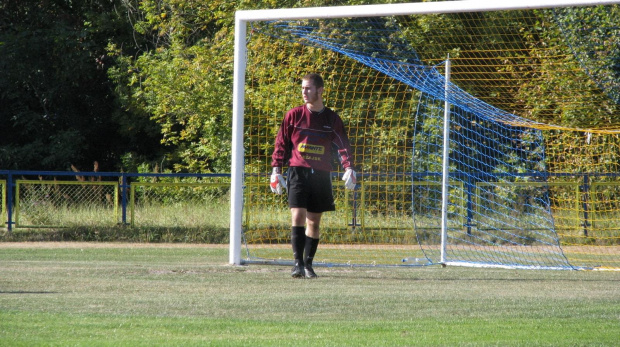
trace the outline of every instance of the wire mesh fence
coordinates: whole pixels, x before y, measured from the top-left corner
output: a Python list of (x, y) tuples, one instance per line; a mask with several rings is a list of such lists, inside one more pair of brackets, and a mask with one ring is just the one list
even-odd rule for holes
[(228, 194), (230, 182), (229, 174), (144, 174), (81, 172), (77, 175), (68, 172), (6, 171), (0, 171), (0, 175), (7, 176), (6, 180), (0, 180), (1, 206), (3, 221), (9, 232), (15, 229), (25, 228), (32, 229), (84, 227), (106, 228), (121, 225), (155, 229), (194, 229), (217, 228), (224, 229), (228, 228), (229, 202)]
[(229, 181), (220, 179), (216, 180), (211, 179), (204, 182), (194, 182), (190, 183), (182, 182), (138, 182), (130, 185), (130, 204), (129, 223), (133, 226), (147, 226), (151, 227), (171, 225), (186, 228), (198, 228), (206, 225), (214, 227), (227, 227), (229, 211), (228, 199)]
[(120, 222), (118, 218), (119, 204), (119, 185), (114, 182), (81, 182), (59, 181), (17, 180), (15, 184), (15, 200), (14, 217), (15, 227), (54, 227), (84, 225), (112, 226)]

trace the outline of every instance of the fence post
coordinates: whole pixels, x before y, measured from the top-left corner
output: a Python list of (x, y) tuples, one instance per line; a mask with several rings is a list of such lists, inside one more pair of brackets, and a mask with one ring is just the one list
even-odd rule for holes
[(472, 188), (471, 175), (468, 175), (467, 178), (467, 184), (466, 182), (467, 190), (466, 215), (466, 219), (467, 235), (471, 235), (472, 223), (473, 215)]
[(6, 203), (7, 217), (7, 229), (10, 234), (12, 231), (12, 227), (13, 223), (12, 219), (13, 209), (13, 175), (9, 172), (7, 176), (7, 199)]
[(584, 213), (583, 230), (584, 236), (586, 237), (588, 236), (588, 232), (589, 220), (588, 212), (589, 206), (588, 208), (590, 184), (589, 183), (589, 175), (585, 174), (584, 176), (583, 191), (582, 197), (583, 195), (582, 205)]
[(127, 201), (128, 203), (127, 194), (127, 190), (129, 186), (128, 183), (128, 177), (123, 173), (121, 176), (121, 201), (122, 219), (121, 221), (122, 225), (127, 225)]

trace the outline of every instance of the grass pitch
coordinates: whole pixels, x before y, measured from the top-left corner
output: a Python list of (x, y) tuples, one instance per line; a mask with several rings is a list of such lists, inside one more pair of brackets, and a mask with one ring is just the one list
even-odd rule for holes
[(318, 280), (292, 280), (289, 267), (253, 265), (240, 267), (227, 265), (228, 251), (225, 246), (158, 244), (73, 243), (1, 243), (0, 248), (0, 346), (382, 346), (504, 346), (617, 345), (620, 334), (620, 272), (546, 271), (426, 267), (420, 268), (317, 268)]

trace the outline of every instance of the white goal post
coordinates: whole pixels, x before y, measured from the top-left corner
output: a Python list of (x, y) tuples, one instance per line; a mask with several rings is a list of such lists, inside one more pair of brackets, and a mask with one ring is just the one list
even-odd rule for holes
[(464, 0), (462, 1), (424, 2), (395, 4), (346, 6), (237, 11), (235, 18), (234, 74), (232, 118), (232, 146), (230, 208), (230, 230), (229, 263), (235, 265), (241, 265), (242, 228), (244, 177), (244, 113), (247, 27), (248, 23), (256, 21), (307, 19), (343, 18), (354, 17), (370, 17), (402, 15), (451, 13), (485, 11), (517, 10), (604, 5), (619, 4), (620, 0), (525, 0), (502, 2), (491, 2), (487, 0)]

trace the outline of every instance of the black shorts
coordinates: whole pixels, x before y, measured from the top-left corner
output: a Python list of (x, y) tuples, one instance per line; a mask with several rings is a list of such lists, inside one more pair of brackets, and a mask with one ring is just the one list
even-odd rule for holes
[(332, 189), (331, 173), (327, 171), (321, 171), (303, 167), (289, 167), (287, 177), (287, 186), (289, 205), (290, 208), (306, 208), (308, 212), (319, 213), (327, 211), (335, 211), (335, 207)]

